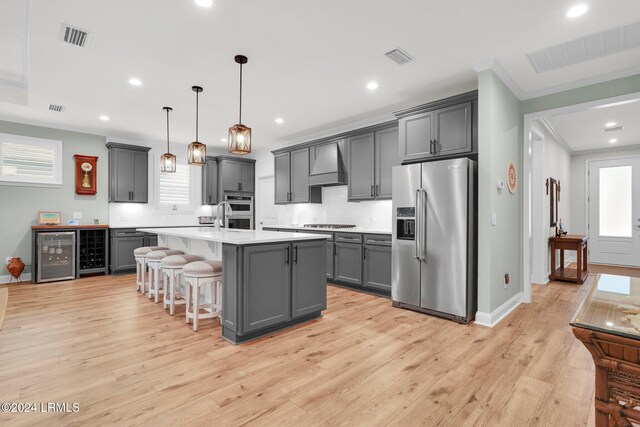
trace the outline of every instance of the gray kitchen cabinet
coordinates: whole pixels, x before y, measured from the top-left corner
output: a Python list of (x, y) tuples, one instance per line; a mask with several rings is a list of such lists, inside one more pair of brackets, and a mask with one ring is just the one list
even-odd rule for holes
[(334, 273), (335, 279), (341, 281), (355, 285), (362, 286), (362, 252), (363, 246), (359, 243), (345, 243), (336, 241), (335, 246)]
[(307, 148), (291, 151), (291, 172), (290, 176), (291, 182), (291, 191), (290, 202), (309, 202), (310, 196), (308, 180), (309, 172), (309, 149)]
[(290, 164), (291, 152), (285, 152), (274, 155), (274, 170), (275, 204), (285, 204), (289, 202), (290, 190), (290, 182), (291, 168)]
[(439, 156), (445, 156), (470, 152), (472, 148), (472, 102), (465, 103), (441, 109), (435, 111), (434, 118), (434, 131), (433, 135), (434, 145), (434, 153)]
[(406, 161), (423, 159), (432, 156), (433, 111), (399, 119), (399, 151), (401, 159)]
[(320, 187), (313, 187), (309, 186), (309, 148), (301, 149), (274, 154), (275, 198), (275, 204), (302, 203), (322, 203), (322, 191)]
[(478, 95), (477, 90), (395, 113), (399, 118), (399, 150), (400, 160), (404, 162), (410, 162), (435, 158), (456, 156), (477, 153), (477, 103)]
[(387, 129), (381, 130), (375, 133), (375, 198), (379, 200), (392, 198), (392, 168), (400, 164), (398, 157), (398, 128), (395, 127)]
[(390, 246), (374, 245), (365, 244), (363, 247), (363, 286), (391, 292), (391, 268), (392, 262)]
[(332, 241), (326, 241), (326, 276), (328, 280), (334, 279), (334, 265), (335, 243)]
[(326, 281), (323, 274), (326, 273), (325, 265), (326, 247), (324, 241), (311, 241), (307, 242), (292, 243), (292, 317), (294, 318), (306, 315), (322, 310), (326, 309)]
[(218, 194), (219, 198), (224, 192), (242, 192), (253, 193), (255, 190), (255, 161), (251, 159), (239, 159), (227, 156), (218, 156)]
[(148, 199), (148, 154), (149, 148), (110, 142), (106, 144), (109, 150), (108, 158), (109, 160), (109, 202), (142, 203), (147, 203)]
[(374, 132), (363, 134), (348, 139), (348, 200), (372, 200), (375, 196), (374, 180), (375, 136)]
[(110, 229), (110, 253), (109, 257), (110, 263), (110, 271), (113, 273), (129, 272), (136, 269), (134, 249), (145, 246), (158, 246), (158, 239), (157, 235), (138, 231), (133, 229)]
[(202, 169), (202, 205), (216, 205), (218, 202), (218, 165), (215, 157), (211, 157), (207, 156), (205, 164)]
[(289, 243), (283, 244), (269, 244), (244, 247), (242, 296), (243, 316), (243, 332), (249, 332), (287, 321), (291, 319), (291, 248)]

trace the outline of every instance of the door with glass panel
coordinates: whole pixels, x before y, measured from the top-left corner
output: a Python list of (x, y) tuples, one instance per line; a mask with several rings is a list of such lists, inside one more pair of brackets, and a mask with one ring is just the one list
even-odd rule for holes
[(588, 223), (590, 254), (590, 262), (617, 265), (640, 267), (640, 157), (632, 157), (624, 159), (594, 161), (589, 163), (589, 218)]

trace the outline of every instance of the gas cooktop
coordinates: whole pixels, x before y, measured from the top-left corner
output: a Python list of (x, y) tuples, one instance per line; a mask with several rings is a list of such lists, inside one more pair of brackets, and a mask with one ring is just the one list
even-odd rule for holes
[(303, 227), (306, 228), (324, 228), (341, 229), (352, 228), (356, 228), (356, 225), (342, 224), (304, 224)]

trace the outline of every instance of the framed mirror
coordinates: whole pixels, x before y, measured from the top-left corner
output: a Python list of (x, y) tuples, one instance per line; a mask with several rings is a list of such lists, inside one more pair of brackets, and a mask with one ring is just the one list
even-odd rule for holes
[(553, 178), (549, 178), (549, 184), (548, 193), (550, 197), (550, 227), (556, 227), (558, 218), (558, 185), (557, 181)]

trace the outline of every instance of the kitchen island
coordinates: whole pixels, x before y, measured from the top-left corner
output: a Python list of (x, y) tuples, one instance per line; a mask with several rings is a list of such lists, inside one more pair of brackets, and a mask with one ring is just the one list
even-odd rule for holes
[(159, 235), (157, 244), (212, 260), (221, 260), (223, 268), (223, 289), (221, 325), (223, 338), (236, 344), (318, 317), (326, 307), (326, 283), (325, 279), (326, 235), (306, 233), (291, 233), (245, 230), (216, 230), (210, 227), (191, 227), (187, 228), (143, 228), (138, 230)]

